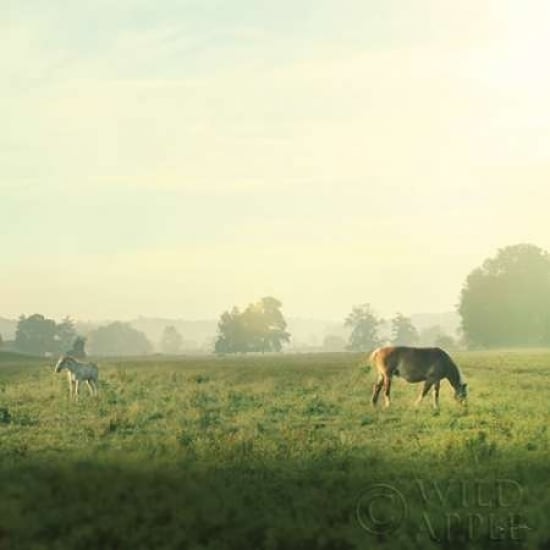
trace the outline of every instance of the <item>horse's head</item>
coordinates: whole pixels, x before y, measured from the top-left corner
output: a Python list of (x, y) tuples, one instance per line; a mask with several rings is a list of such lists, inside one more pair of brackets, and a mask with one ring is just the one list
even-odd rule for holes
[(461, 404), (466, 404), (467, 394), (467, 384), (465, 383), (460, 383), (458, 387), (455, 390), (455, 399)]
[(63, 369), (67, 367), (67, 363), (69, 359), (69, 357), (65, 355), (64, 355), (59, 358), (59, 359), (56, 364), (54, 372), (57, 373), (61, 372)]

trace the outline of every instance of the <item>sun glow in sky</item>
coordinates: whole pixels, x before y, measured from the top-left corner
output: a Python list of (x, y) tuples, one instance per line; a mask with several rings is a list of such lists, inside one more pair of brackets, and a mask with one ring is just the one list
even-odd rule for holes
[(500, 247), (526, 241), (550, 250), (550, 70), (550, 4), (544, 1), (358, 0), (215, 0), (84, 2), (22, 0), (0, 4), (0, 242), (2, 259), (0, 317), (39, 312), (54, 317), (69, 315), (80, 319), (129, 318), (140, 315), (211, 319), (234, 304), (243, 305), (269, 294), (282, 299), (286, 315), (342, 320), (354, 304), (370, 302), (380, 315), (453, 310), (466, 275)]

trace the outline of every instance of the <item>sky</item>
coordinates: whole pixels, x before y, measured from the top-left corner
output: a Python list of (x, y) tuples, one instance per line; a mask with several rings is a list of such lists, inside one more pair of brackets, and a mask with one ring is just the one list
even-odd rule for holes
[(525, 241), (550, 250), (550, 33), (550, 4), (543, 0), (277, 0), (122, 0), (112, 1), (6, 0), (0, 8), (0, 317), (39, 314), (87, 320), (149, 316), (194, 319), (215, 318), (234, 305), (243, 306), (268, 294), (281, 299), (286, 316), (342, 320), (356, 304), (370, 303), (379, 316), (455, 310), (466, 275), (500, 248)]

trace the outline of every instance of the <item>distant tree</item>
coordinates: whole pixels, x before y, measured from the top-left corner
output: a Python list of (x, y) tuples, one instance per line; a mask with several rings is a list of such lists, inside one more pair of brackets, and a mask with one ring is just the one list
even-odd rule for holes
[(264, 297), (259, 302), (249, 305), (243, 316), (243, 321), (250, 340), (251, 351), (261, 351), (262, 353), (272, 351), (278, 352), (281, 351), (283, 344), (289, 342), (290, 338), (290, 334), (286, 331), (287, 324), (281, 311), (282, 303), (278, 300), (272, 297)]
[(458, 347), (455, 339), (450, 336), (446, 334), (441, 334), (434, 343), (437, 347), (448, 350), (456, 349)]
[(91, 332), (88, 336), (91, 351), (93, 355), (145, 355), (151, 353), (153, 347), (144, 333), (133, 328), (130, 324), (117, 321), (105, 326), (100, 327)]
[(218, 324), (218, 336), (213, 348), (217, 353), (256, 352), (281, 351), (283, 344), (290, 340), (290, 335), (286, 330), (286, 322), (281, 312), (282, 302), (272, 297), (265, 297), (258, 302), (251, 304), (242, 312), (236, 307), (223, 313)]
[(86, 338), (81, 336), (77, 336), (74, 340), (71, 348), (66, 353), (78, 359), (82, 359), (86, 357), (85, 346), (86, 342)]
[(1, 333), (0, 335), (0, 348), (2, 348), (4, 343), (3, 340)]
[(214, 345), (214, 349), (216, 353), (227, 353), (246, 352), (248, 347), (246, 333), (242, 319), (242, 315), (237, 307), (233, 307), (231, 311), (227, 311), (222, 314), (218, 323), (218, 336)]
[(55, 335), (56, 347), (58, 349), (54, 350), (58, 353), (63, 353), (70, 349), (77, 336), (75, 328), (74, 323), (69, 317), (65, 317), (62, 322), (56, 325)]
[(369, 303), (357, 306), (354, 306), (345, 321), (345, 326), (351, 327), (351, 333), (349, 338), (348, 349), (355, 351), (368, 351), (380, 345), (380, 339), (378, 335), (378, 330), (382, 321), (375, 316)]
[(446, 333), (440, 325), (434, 325), (421, 330), (419, 336), (419, 344), (422, 346), (427, 346), (431, 347), (436, 346), (445, 349), (455, 349), (459, 347), (459, 337), (454, 338), (450, 335)]
[(174, 326), (166, 326), (163, 331), (161, 338), (160, 345), (162, 352), (169, 354), (177, 354), (181, 352), (183, 341), (183, 339), (181, 335)]
[(330, 335), (325, 336), (323, 340), (323, 349), (326, 351), (341, 351), (345, 350), (346, 346), (346, 342), (344, 338), (340, 336), (336, 335)]
[(433, 325), (422, 329), (419, 333), (419, 344), (422, 346), (432, 346), (436, 345), (436, 342), (440, 337), (445, 335), (444, 331), (440, 325)]
[(391, 320), (392, 328), (392, 345), (400, 345), (411, 346), (416, 345), (419, 341), (419, 334), (411, 319), (399, 313)]
[(42, 314), (34, 314), (28, 317), (21, 315), (18, 321), (15, 338), (15, 348), (22, 352), (40, 356), (57, 353), (59, 348), (56, 338), (56, 324), (54, 320), (45, 318)]
[(538, 345), (550, 345), (550, 254), (531, 244), (520, 244), (500, 249), (495, 257), (485, 260), (481, 267), (476, 268), (468, 275), (462, 290), (458, 310), (462, 318), (462, 328), (465, 339), (469, 346), (484, 347)]

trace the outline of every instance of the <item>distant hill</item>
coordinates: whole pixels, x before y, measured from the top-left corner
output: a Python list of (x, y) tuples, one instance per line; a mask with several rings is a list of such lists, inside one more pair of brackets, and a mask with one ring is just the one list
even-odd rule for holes
[(441, 313), (420, 313), (411, 315), (412, 322), (416, 326), (418, 330), (421, 330), (435, 326), (440, 326), (443, 332), (455, 338), (457, 329), (460, 327), (461, 319), (457, 312), (443, 312)]
[(339, 336), (347, 340), (350, 331), (345, 327), (343, 322), (329, 321), (325, 320), (302, 318), (287, 318), (287, 329), (291, 335), (290, 348), (321, 347), (326, 336)]
[(217, 333), (217, 320), (192, 320), (138, 317), (140, 318), (130, 321), (131, 325), (138, 330), (142, 331), (155, 346), (157, 346), (161, 338), (163, 330), (168, 326), (174, 326), (181, 335), (184, 341), (183, 346), (184, 350), (206, 350), (210, 351)]

